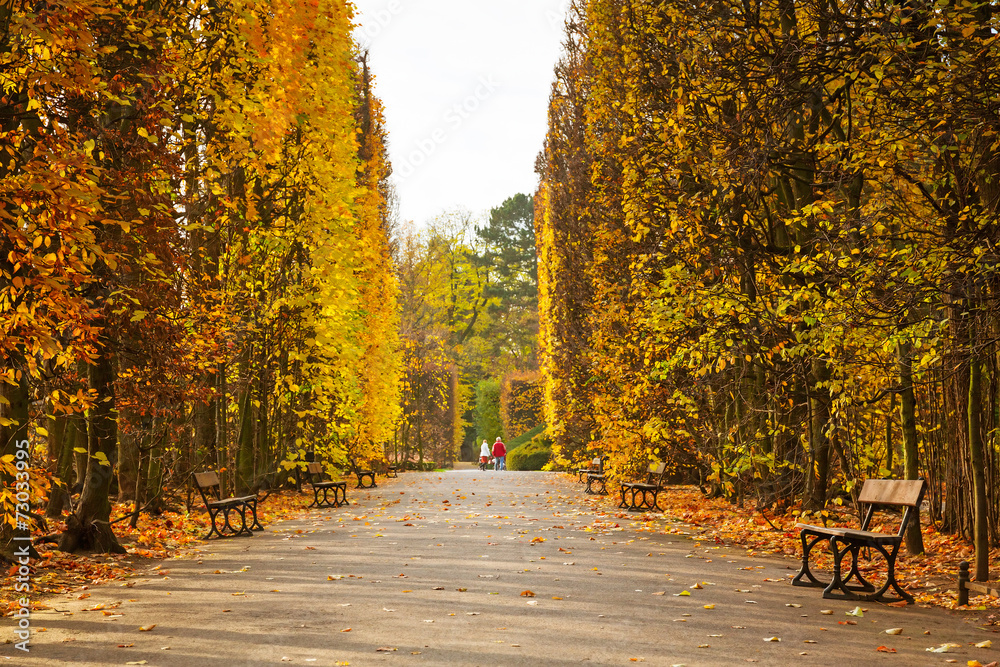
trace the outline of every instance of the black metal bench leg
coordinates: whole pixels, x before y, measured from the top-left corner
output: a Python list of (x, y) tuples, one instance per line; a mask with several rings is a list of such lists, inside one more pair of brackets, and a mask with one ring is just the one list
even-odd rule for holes
[(653, 501), (650, 510), (661, 511), (658, 504), (658, 496), (661, 490), (662, 489), (658, 489), (653, 491)]
[[(847, 577), (842, 580), (842, 587), (849, 590), (868, 592), (874, 592), (877, 588), (865, 579), (859, 569), (859, 558), (861, 549), (866, 547), (862, 545), (853, 545), (849, 547), (852, 555), (852, 562), (851, 569)], [(856, 580), (857, 584), (853, 585), (848, 585), (852, 580)]]
[[(896, 544), (891, 554), (885, 552), (884, 549), (880, 550), (886, 558), (888, 571), (886, 588), (891, 586), (901, 598), (911, 604), (915, 602), (914, 597), (900, 587), (895, 575), (895, 566), (899, 545)], [(878, 593), (878, 599), (884, 599), (883, 594), (884, 590)]]
[[(809, 567), (809, 555), (814, 546), (820, 541), (829, 540), (828, 536), (820, 535), (814, 536), (812, 540), (808, 540), (809, 534), (804, 530), (800, 535), (803, 551), (802, 564), (800, 570), (792, 580), (792, 585), (796, 586), (819, 587), (826, 587), (827, 583), (821, 581), (814, 576)], [(803, 581), (804, 576), (809, 581)]]
[(847, 548), (842, 549), (836, 536), (830, 538), (830, 545), (833, 552), (834, 560), (832, 578), (830, 582), (824, 590), (823, 597), (829, 599), (861, 600), (861, 596), (845, 587), (844, 582), (841, 576), (841, 568), (844, 555), (852, 551), (852, 546), (848, 544)]
[(249, 527), (247, 529), (251, 534), (253, 530), (261, 531), (265, 530), (261, 524), (260, 524), (257, 513), (257, 500), (252, 500), (244, 504), (246, 508), (250, 510), (253, 520)]
[[(247, 527), (246, 514), (247, 504), (238, 505), (229, 505), (223, 509), (225, 528), (223, 532), (227, 532), (235, 536), (248, 536), (252, 535), (251, 529)], [(239, 531), (231, 523), (230, 514), (235, 511), (241, 522)]]
[(204, 539), (209, 539), (214, 534), (221, 538), (223, 536), (216, 524), (216, 519), (222, 508), (208, 508), (210, 519), (210, 530)]

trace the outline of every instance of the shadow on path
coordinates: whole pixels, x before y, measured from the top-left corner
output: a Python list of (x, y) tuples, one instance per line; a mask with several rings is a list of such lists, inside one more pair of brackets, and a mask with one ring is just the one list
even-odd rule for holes
[[(568, 476), (549, 473), (498, 473), (474, 469), (439, 473), (405, 473), (367, 492), (349, 491), (350, 507), (311, 511), (301, 519), (274, 525), (250, 539), (217, 540), (124, 584), (93, 587), (89, 599), (57, 598), (51, 611), (37, 613), (31, 621), (36, 631), (27, 660), (8, 643), (0, 653), (0, 664), (51, 665), (361, 665), (627, 665), (644, 662), (655, 665), (944, 665), (946, 660), (991, 662), (997, 652), (970, 646), (993, 635), (953, 614), (935, 609), (898, 609), (867, 602), (863, 618), (845, 616), (856, 604), (823, 600), (819, 590), (790, 587), (795, 561), (747, 557), (737, 550), (710, 546), (663, 530), (666, 520), (643, 524), (638, 516), (594, 511), (609, 506), (584, 495)], [(960, 645), (951, 654), (933, 654), (925, 650), (949, 642)], [(898, 637), (884, 634), (892, 627), (904, 628)]]

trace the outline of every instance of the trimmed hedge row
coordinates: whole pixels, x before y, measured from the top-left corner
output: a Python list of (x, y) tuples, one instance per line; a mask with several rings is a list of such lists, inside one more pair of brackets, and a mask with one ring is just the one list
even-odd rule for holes
[(552, 453), (551, 442), (544, 434), (545, 424), (543, 423), (528, 431), (512, 441), (508, 447), (507, 464), (508, 469), (517, 471), (540, 470), (549, 462)]

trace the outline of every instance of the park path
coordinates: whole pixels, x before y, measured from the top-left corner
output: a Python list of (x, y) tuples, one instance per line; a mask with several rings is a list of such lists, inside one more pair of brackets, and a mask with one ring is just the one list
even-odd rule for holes
[[(589, 498), (565, 474), (468, 471), (405, 474), (369, 491), (350, 491), (348, 508), (310, 511), (304, 518), (273, 525), (251, 538), (216, 540), (126, 582), (92, 588), (84, 601), (75, 594), (53, 600), (54, 609), (34, 615), (31, 652), (27, 660), (9, 644), (0, 648), (0, 665), (135, 665), (195, 667), (221, 665), (630, 665), (641, 661), (653, 665), (938, 665), (995, 660), (999, 651), (971, 646), (994, 635), (957, 614), (941, 610), (864, 604), (864, 617), (847, 617), (856, 604), (822, 600), (820, 590), (790, 587), (793, 560), (748, 557), (738, 550), (697, 542), (682, 525), (660, 519), (654, 532), (642, 531), (634, 516), (609, 511), (608, 501)], [(952, 653), (934, 654), (925, 650), (949, 642), (960, 645)], [(883, 633), (894, 626), (904, 628), (898, 637)], [(897, 653), (877, 652), (880, 645)]]

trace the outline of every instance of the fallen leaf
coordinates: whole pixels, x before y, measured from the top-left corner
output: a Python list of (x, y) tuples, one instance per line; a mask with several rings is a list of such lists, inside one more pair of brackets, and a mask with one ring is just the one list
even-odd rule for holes
[(986, 640), (975, 644), (976, 649), (977, 648), (991, 648), (992, 644), (991, 640)]
[(885, 629), (885, 634), (892, 635), (899, 635), (903, 632), (903, 628), (891, 628), (886, 630)]
[(126, 648), (133, 647), (134, 645), (134, 643), (131, 643), (127, 644), (118, 644), (117, 647), (120, 648)]
[(712, 610), (715, 609), (715, 604), (706, 604), (708, 605), (704, 605), (704, 608), (708, 610)]
[(885, 646), (880, 646), (875, 649), (877, 652), (890, 653), (895, 653), (898, 651), (894, 648), (890, 648)]
[(825, 615), (831, 615), (834, 613), (833, 610), (822, 610), (821, 609), (820, 614)]
[(139, 631), (147, 632), (153, 630), (156, 626), (156, 624), (150, 624), (152, 625), (142, 626), (139, 629)]
[(781, 640), (780, 638), (776, 637), (770, 637), (768, 638), (764, 638), (764, 640), (762, 641), (769, 642), (780, 642)]
[(344, 628), (346, 629), (342, 629), (341, 632), (351, 632), (352, 630), (352, 628)]
[(952, 652), (953, 649), (960, 648), (960, 644), (950, 643), (945, 643), (937, 647), (933, 647), (925, 649), (926, 651), (934, 653), (945, 653)]
[(862, 617), (864, 616), (862, 608), (859, 606), (857, 606), (852, 610), (844, 613), (848, 616), (858, 617)]
[(529, 590), (525, 590), (520, 593), (520, 596), (525, 597), (535, 597), (535, 593)]
[(800, 608), (801, 606), (801, 604), (793, 603), (789, 603), (784, 605), (787, 607), (796, 608)]

